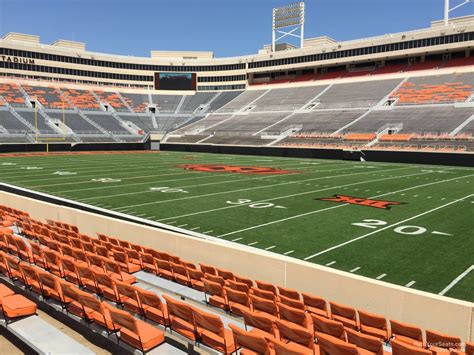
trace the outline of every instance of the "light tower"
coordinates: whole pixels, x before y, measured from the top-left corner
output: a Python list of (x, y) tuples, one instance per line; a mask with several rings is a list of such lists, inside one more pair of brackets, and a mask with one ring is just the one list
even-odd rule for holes
[(473, 2), (473, 0), (463, 0), (463, 2), (457, 5), (452, 8), (450, 8), (450, 0), (445, 0), (444, 9), (444, 25), (447, 26), (448, 26), (449, 22), (449, 13), (471, 2)]
[[(294, 37), (300, 39), (300, 48), (303, 48), (304, 36), (304, 22), (305, 6), (304, 2), (298, 2), (286, 6), (273, 9), (272, 26), (272, 52), (275, 52), (276, 48), (276, 42), (288, 36)], [(277, 38), (277, 34), (281, 35)]]

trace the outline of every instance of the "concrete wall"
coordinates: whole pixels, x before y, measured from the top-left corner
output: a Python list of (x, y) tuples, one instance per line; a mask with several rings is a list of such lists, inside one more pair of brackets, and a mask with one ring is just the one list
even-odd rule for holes
[(459, 336), (465, 341), (474, 341), (474, 303), (467, 302), (439, 296), (382, 282), (279, 255), (221, 241), (212, 241), (161, 230), (48, 203), (0, 191), (0, 204), (28, 211), (33, 218), (43, 220), (49, 218), (76, 225), (80, 228), (81, 232), (94, 236), (96, 232), (103, 233), (139, 244), (175, 254), (186, 260), (197, 263), (201, 262), (230, 270), (237, 274), (254, 279), (258, 279), (321, 296), (328, 300), (346, 304), (354, 307), (383, 315), (387, 318), (414, 324), (426, 329), (431, 329)]

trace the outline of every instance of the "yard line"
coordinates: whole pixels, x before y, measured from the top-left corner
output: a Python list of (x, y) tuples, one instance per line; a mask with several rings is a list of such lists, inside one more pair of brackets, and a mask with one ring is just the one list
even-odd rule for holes
[(234, 242), (244, 239), (240, 237), (240, 238), (233, 239), (232, 242)]
[(168, 224), (174, 224), (178, 222), (176, 221), (172, 221), (170, 222), (166, 223)]
[[(381, 180), (384, 180), (409, 176), (426, 174), (428, 173), (418, 173), (414, 174), (397, 176), (390, 178), (376, 179), (336, 186), (334, 186), (317, 190), (313, 190), (305, 192), (288, 195), (272, 198), (265, 199), (242, 204), (223, 207), (202, 211), (171, 217), (167, 217), (159, 220), (164, 221), (169, 219), (180, 218), (199, 214), (206, 213), (232, 208), (247, 206), (250, 204), (277, 200), (312, 193), (328, 190), (336, 188), (340, 188), (346, 186), (351, 186), (359, 184), (374, 182)], [(342, 175), (329, 176), (311, 179), (311, 180), (315, 180), (329, 178), (340, 177), (355, 176), (353, 175), (367, 174), (367, 172), (363, 173), (354, 173)], [(268, 185), (265, 187), (271, 187), (276, 186), (282, 184), (278, 184), (274, 185)], [(401, 168), (397, 169), (392, 170), (399, 170), (410, 169), (408, 168)], [(196, 197), (202, 197), (206, 195), (201, 195)], [(238, 192), (234, 190), (235, 191), (227, 191), (230, 192)], [(176, 201), (175, 199), (170, 201)]]
[[(322, 212), (334, 209), (344, 207), (350, 204), (344, 203), (346, 204), (337, 205), (317, 210), (312, 211), (297, 215), (295, 215), (278, 220), (276, 220), (262, 224), (250, 227), (235, 231), (220, 235), (219, 237), (222, 237), (238, 233), (245, 231), (263, 227), (274, 224), (279, 223), (313, 214)], [(350, 185), (341, 185), (344, 186), (349, 186), (363, 183), (367, 183), (392, 179), (422, 174), (427, 174), (425, 173), (416, 173), (418, 174), (413, 174), (401, 176), (371, 180), (363, 182), (348, 184)], [(342, 186), (336, 186), (334, 187), (302, 193), (287, 196), (295, 196), (322, 191), (337, 188)], [(279, 199), (274, 197), (273, 199), (269, 199), (260, 201), (255, 202), (261, 202), (265, 201)], [(232, 207), (245, 205), (244, 204), (236, 205), (232, 206)], [(178, 217), (172, 217), (169, 219), (176, 218)]]
[[(308, 212), (301, 214), (288, 217), (283, 219), (277, 220), (254, 226), (224, 234), (218, 237), (222, 237), (233, 234), (240, 233), (240, 232), (254, 229), (274, 224), (283, 222), (289, 220), (302, 217), (309, 215), (347, 206), (350, 205), (346, 203), (344, 204), (338, 205), (326, 208)], [(384, 196), (389, 195), (403, 191), (435, 184), (449, 181), (454, 179), (445, 179), (447, 180), (438, 181), (415, 186), (383, 194), (370, 197), (371, 198), (375, 198)], [(386, 178), (378, 179), (370, 181), (366, 181), (365, 183), (377, 181), (388, 180), (390, 179), (425, 174), (427, 173), (417, 173), (403, 176), (399, 176), (390, 178)], [(311, 258), (320, 255), (319, 253), (304, 259), (307, 260)], [(460, 178), (466, 178), (472, 175), (467, 175)], [(354, 185), (360, 183), (356, 183), (348, 185), (341, 185), (346, 186)], [(261, 200), (256, 202), (262, 202)], [(240, 204), (235, 206), (241, 206)], [(175, 218), (180, 218), (178, 217), (172, 217)]]
[(440, 295), (444, 295), (450, 290), (465, 277), (472, 271), (474, 270), (474, 265), (472, 265), (457, 277), (447, 286), (438, 294)]
[(133, 214), (137, 217), (142, 217), (146, 216), (146, 214)]
[(467, 198), (474, 196), (474, 194), (471, 194), (450, 202), (432, 209), (426, 211), (409, 218), (403, 220), (363, 235), (352, 239), (329, 248), (307, 257), (303, 260), (308, 260), (320, 255), (324, 254), (328, 252), (339, 248), (370, 236), (385, 230), (390, 229), (401, 224), (423, 216), (454, 204), (463, 201)]
[[(254, 180), (261, 180), (265, 181), (265, 177), (256, 177), (252, 178), (236, 179), (234, 177), (229, 180), (199, 184), (190, 185), (173, 187), (174, 188), (184, 188), (206, 186), (211, 185), (215, 185), (227, 183), (237, 183), (245, 181)], [(84, 201), (105, 198), (116, 197), (149, 193), (151, 192), (148, 190), (143, 191), (124, 193), (111, 195), (97, 196), (84, 198), (77, 201)], [(351, 168), (343, 167), (345, 168), (325, 170), (306, 172), (310, 174), (313, 173), (330, 172), (351, 169)], [(155, 184), (161, 183), (167, 181), (177, 181), (176, 180), (169, 180), (154, 182), (147, 182), (143, 184)], [(292, 184), (299, 183), (296, 181), (292, 181), (288, 182), (283, 182), (278, 184)], [(284, 177), (292, 174), (283, 174), (282, 175), (278, 175), (275, 177)], [(219, 176), (204, 176), (203, 178), (213, 178)], [(169, 200), (165, 200), (162, 202), (173, 201), (177, 199), (171, 199)], [(128, 185), (117, 185), (123, 187)], [(135, 186), (139, 184), (129, 184)], [(160, 203), (159, 201), (152, 203)], [(319, 177), (322, 178), (329, 178), (327, 177)], [(219, 177), (225, 177), (224, 175)], [(184, 178), (179, 180), (185, 180)], [(82, 189), (77, 191), (83, 191)]]
[(276, 245), (271, 246), (264, 249), (266, 250), (270, 250), (276, 247)]
[[(75, 184), (73, 183), (57, 183), (53, 185), (44, 185), (32, 186), (35, 187), (40, 187), (57, 186)], [(172, 170), (181, 171), (181, 168), (177, 167), (172, 167), (174, 168), (165, 169), (161, 169), (161, 171), (170, 171)], [(26, 183), (34, 181), (50, 180), (50, 178), (43, 178), (45, 179), (40, 179), (30, 180), (20, 181)], [(96, 177), (95, 170), (90, 170), (95, 172), (94, 173), (94, 174), (83, 175), (79, 177), (86, 177), (84, 176), (92, 177)], [(249, 160), (245, 160), (242, 162), (238, 164), (246, 164), (246, 162), (253, 162)], [(161, 166), (153, 166), (151, 170), (155, 170)], [(92, 181), (88, 180), (87, 181), (77, 182), (78, 183), (89, 183)], [(121, 180), (128, 180), (133, 178), (135, 177), (130, 177), (132, 178), (124, 178)], [(189, 171), (186, 171), (181, 174), (184, 174), (189, 173)], [(115, 173), (115, 175), (120, 174), (125, 174), (121, 172), (118, 173)], [(217, 161), (216, 163), (218, 164), (223, 162)], [(291, 165), (297, 165), (296, 163), (292, 163)], [(341, 164), (339, 165), (343, 165), (347, 166), (347, 164)], [(73, 177), (77, 177), (77, 175), (73, 175), (75, 176), (70, 176)], [(284, 167), (286, 165), (279, 165)], [(135, 169), (131, 169), (136, 171), (136, 166)], [(182, 163), (184, 162), (180, 161), (178, 162)], [(68, 178), (66, 177), (61, 177), (64, 178)], [(47, 174), (51, 174), (50, 172)], [(123, 171), (123, 169), (120, 170)]]
[[(265, 178), (263, 177), (238, 179), (237, 181), (234, 176), (229, 180), (199, 184), (181, 186), (173, 187), (174, 188), (181, 188), (198, 187), (211, 185), (215, 185), (229, 183), (239, 182), (253, 180), (262, 180)], [(111, 195), (97, 196), (80, 199), (76, 201), (84, 201), (105, 198), (117, 197), (124, 196), (142, 194), (146, 193), (150, 193), (149, 189), (144, 191), (141, 191), (125, 193)], [(308, 173), (314, 173), (329, 172), (343, 170), (352, 169), (350, 168), (340, 168), (342, 169), (320, 170), (321, 171), (307, 172)], [(167, 180), (155, 182), (147, 182), (143, 184), (156, 184), (168, 181), (178, 181), (175, 179), (170, 179), (172, 180)], [(206, 176), (195, 178), (197, 177), (190, 178), (192, 179), (204, 178), (227, 177), (222, 175), (223, 176)], [(285, 174), (277, 175), (278, 177), (285, 176)], [(121, 187), (128, 186), (126, 185), (118, 185)], [(129, 184), (135, 186), (139, 184)], [(179, 179), (182, 180), (191, 179), (189, 178), (184, 179)], [(83, 190), (75, 190), (78, 191), (85, 191)], [(287, 176), (291, 174), (286, 174)]]
[(386, 276), (388, 275), (384, 273), (385, 274), (382, 274), (376, 277), (377, 280), (379, 280), (385, 277)]
[(285, 251), (284, 255), (288, 255), (293, 253), (294, 251), (295, 250), (291, 250), (286, 252)]
[(351, 273), (353, 273), (359, 270), (360, 268), (361, 270), (361, 267), (357, 267), (355, 268), (350, 270)]
[(337, 261), (332, 261), (328, 263), (327, 262), (326, 266), (330, 266), (337, 263), (335, 262)]
[(207, 234), (213, 232), (213, 230), (211, 230), (203, 232), (203, 234)]
[(188, 230), (192, 231), (202, 228), (200, 227), (195, 227)]
[(183, 224), (181, 225), (176, 226), (179, 228), (187, 226), (189, 224)]
[[(174, 179), (155, 181), (150, 182), (150, 181), (140, 183), (122, 184), (112, 184), (105, 186), (96, 187), (80, 189), (68, 190), (63, 190), (58, 192), (79, 192), (104, 189), (120, 187), (144, 185), (149, 184), (154, 184), (166, 182), (179, 181), (193, 179), (207, 179), (221, 177), (232, 177), (233, 180), (240, 175), (229, 175), (225, 176), (224, 174), (220, 175), (215, 175), (195, 176), (199, 174), (193, 174), (193, 176), (180, 179)], [(314, 171), (314, 173), (324, 172), (329, 171), (333, 171), (344, 170), (346, 169), (332, 169), (330, 170), (326, 170)], [(254, 180), (263, 179), (263, 177), (255, 178), (241, 179), (238, 181)], [(346, 165), (348, 164), (328, 164), (324, 166), (333, 166)], [(283, 177), (288, 175), (283, 174), (281, 175), (277, 175), (274, 177)], [(282, 167), (287, 167), (291, 165), (279, 165)], [(307, 172), (312, 174), (312, 171)], [(156, 175), (159, 176), (165, 176), (163, 175)]]
[(416, 283), (417, 282), (413, 280), (411, 281), (404, 286), (406, 287), (410, 287)]
[(256, 244), (259, 242), (251, 242), (253, 243), (249, 243), (248, 246), (251, 246)]

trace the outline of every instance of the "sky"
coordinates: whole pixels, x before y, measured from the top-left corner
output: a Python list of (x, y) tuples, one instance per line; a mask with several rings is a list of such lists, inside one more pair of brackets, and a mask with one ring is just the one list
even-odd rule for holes
[[(216, 57), (226, 57), (253, 54), (271, 41), (271, 22), (272, 8), (289, 4), (294, 0), (0, 0), (0, 37), (9, 31), (39, 35), (42, 43), (49, 44), (58, 39), (74, 40), (86, 43), (86, 49), (90, 51), (124, 55), (149, 56), (151, 50), (194, 50), (213, 51)], [(348, 40), (429, 27), (431, 21), (443, 18), (444, 0), (306, 0), (305, 38), (327, 35), (337, 40)], [(451, 17), (474, 14), (474, 2), (451, 13)], [(452, 7), (463, 0), (451, 0)]]

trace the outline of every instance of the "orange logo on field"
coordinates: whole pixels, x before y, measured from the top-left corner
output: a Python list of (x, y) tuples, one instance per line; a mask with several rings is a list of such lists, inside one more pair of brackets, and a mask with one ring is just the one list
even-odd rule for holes
[(249, 174), (272, 175), (289, 174), (298, 173), (298, 171), (292, 171), (269, 167), (247, 166), (233, 166), (229, 165), (207, 164), (186, 164), (180, 166), (187, 170), (190, 170), (204, 172), (219, 172), (234, 173)]
[(399, 205), (403, 204), (402, 202), (386, 201), (382, 200), (378, 200), (363, 198), (356, 197), (343, 195), (338, 195), (338, 194), (331, 198), (320, 198), (317, 200), (344, 203), (345, 203), (370, 207), (381, 209), (389, 210), (392, 205)]

